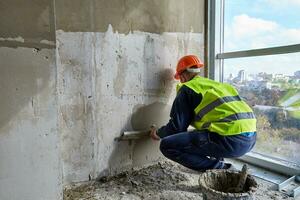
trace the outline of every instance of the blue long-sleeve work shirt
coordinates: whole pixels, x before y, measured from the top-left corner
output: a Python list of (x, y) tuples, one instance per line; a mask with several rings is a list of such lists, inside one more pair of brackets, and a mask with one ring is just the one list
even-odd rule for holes
[(182, 86), (179, 91), (173, 103), (170, 114), (170, 119), (168, 123), (160, 128), (157, 133), (160, 138), (161, 138), (174, 134), (187, 131), (188, 126), (190, 125), (193, 120), (195, 116), (194, 109), (199, 105), (202, 100), (202, 95), (195, 92), (191, 89), (186, 86)]

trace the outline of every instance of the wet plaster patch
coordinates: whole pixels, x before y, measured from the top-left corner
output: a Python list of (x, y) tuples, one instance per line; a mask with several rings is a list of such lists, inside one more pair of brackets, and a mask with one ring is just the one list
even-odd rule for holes
[(152, 124), (154, 124), (158, 127), (162, 126), (165, 122), (166, 123), (168, 118), (171, 107), (171, 106), (165, 103), (159, 102), (154, 102), (154, 103), (147, 105), (141, 104), (134, 107), (132, 116), (131, 120), (131, 124), (133, 128), (133, 130), (145, 130), (149, 129)]

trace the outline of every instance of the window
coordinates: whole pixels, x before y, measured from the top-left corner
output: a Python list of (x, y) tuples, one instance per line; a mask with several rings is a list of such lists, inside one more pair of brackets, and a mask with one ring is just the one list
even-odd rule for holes
[(224, 52), (264, 48), (279, 46), (298, 44), (300, 43), (300, 13), (299, 15), (300, 4), (300, 0), (287, 0), (283, 2), (276, 0), (245, 0), (241, 1), (231, 0), (224, 0)]
[(258, 138), (256, 146), (253, 151), (266, 156), (270, 156), (275, 159), (289, 162), (300, 166), (300, 54), (300, 1), (288, 0), (283, 3), (276, 0), (245, 0), (241, 1), (233, 0), (216, 0), (214, 1), (208, 1), (208, 9), (214, 11), (208, 13), (208, 65), (210, 78), (229, 83), (235, 86), (239, 90), (240, 94), (252, 107), (257, 117), (258, 122), (257, 124)]
[[(224, 60), (224, 81), (233, 85), (238, 89), (240, 94), (248, 103), (253, 109), (257, 118), (257, 126), (258, 136), (256, 145), (254, 151), (297, 163), (300, 163), (300, 155), (299, 153), (300, 147), (300, 77), (293, 70), (293, 65), (300, 63), (300, 53), (294, 53), (285, 55), (273, 55), (257, 57), (253, 57), (229, 59)], [(283, 68), (277, 71), (276, 68)]]

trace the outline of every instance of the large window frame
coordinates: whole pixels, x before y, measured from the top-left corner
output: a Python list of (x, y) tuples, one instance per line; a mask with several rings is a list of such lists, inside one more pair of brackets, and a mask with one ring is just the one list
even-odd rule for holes
[[(293, 53), (300, 52), (300, 44), (273, 47), (269, 48), (252, 49), (239, 51), (228, 52), (224, 52), (224, 10), (225, 0), (205, 0), (206, 19), (205, 40), (206, 46), (205, 53), (206, 63), (207, 69), (205, 74), (208, 78), (222, 82), (223, 82), (224, 78), (224, 60), (226, 59), (248, 57), (261, 56), (281, 54)], [(283, 174), (288, 175), (293, 175), (300, 174), (300, 166), (291, 162), (284, 161), (279, 159), (273, 158), (263, 154), (251, 152), (240, 158), (240, 160)]]

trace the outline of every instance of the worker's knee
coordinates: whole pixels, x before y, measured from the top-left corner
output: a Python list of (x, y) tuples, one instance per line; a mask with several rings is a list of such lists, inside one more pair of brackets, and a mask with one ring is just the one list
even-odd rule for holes
[(175, 161), (175, 158), (179, 156), (178, 155), (179, 151), (177, 149), (173, 149), (171, 145), (170, 146), (170, 141), (167, 139), (162, 139), (160, 143), (160, 147), (159, 147), (161, 152), (165, 157)]
[(161, 154), (165, 154), (165, 153), (167, 149), (167, 140), (165, 139), (161, 139), (160, 146), (161, 147), (159, 147), (161, 152), (163, 153)]

